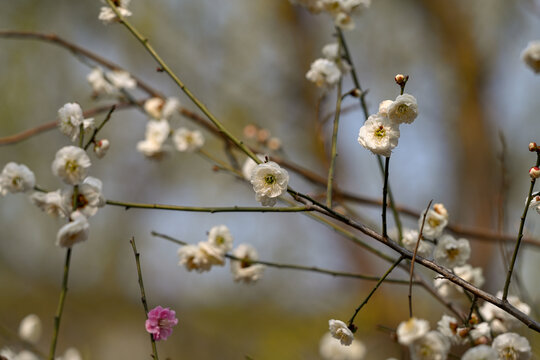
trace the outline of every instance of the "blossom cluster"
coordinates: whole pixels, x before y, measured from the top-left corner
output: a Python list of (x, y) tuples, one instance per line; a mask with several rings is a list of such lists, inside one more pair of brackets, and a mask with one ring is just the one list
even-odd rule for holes
[(359, 130), (358, 141), (361, 145), (375, 154), (387, 157), (390, 157), (392, 151), (398, 144), (400, 133), (399, 126), (402, 124), (411, 124), (416, 118), (418, 114), (417, 98), (409, 94), (405, 93), (398, 96), (394, 101), (390, 100), (385, 100), (380, 103), (378, 113), (370, 115), (363, 125)]
[(466, 349), (461, 358), (462, 360), (503, 359), (529, 359), (531, 355), (531, 348), (527, 339), (513, 332), (498, 332), (489, 322), (478, 322), (478, 318), (474, 314), (468, 323), (464, 324), (452, 316), (444, 315), (437, 324), (437, 330), (430, 330), (430, 326), (427, 320), (412, 318), (399, 324), (396, 332), (398, 342), (402, 345), (407, 346), (411, 355), (411, 359), (424, 360), (438, 359), (442, 360), (446, 359), (453, 345), (454, 346)]
[(224, 266), (226, 257), (231, 258), (230, 265), (231, 272), (237, 282), (241, 281), (247, 283), (255, 282), (261, 277), (264, 270), (264, 266), (260, 264), (254, 264), (258, 259), (258, 255), (255, 249), (251, 245), (245, 244), (241, 244), (229, 254), (227, 253), (233, 249), (233, 238), (227, 226), (223, 225), (215, 226), (209, 231), (207, 241), (200, 242), (196, 245), (185, 245), (178, 249), (179, 265), (184, 267), (189, 271), (194, 270), (198, 272), (209, 271), (214, 266)]
[(306, 74), (306, 79), (316, 84), (316, 86), (325, 90), (331, 89), (332, 87), (336, 85), (343, 75), (350, 71), (350, 65), (341, 59), (341, 51), (339, 43), (330, 43), (323, 47), (322, 52), (324, 57), (316, 59), (311, 65), (310, 69)]
[(303, 6), (313, 13), (319, 13), (324, 12), (329, 14), (333, 18), (335, 25), (345, 30), (351, 30), (355, 28), (355, 24), (352, 18), (352, 15), (359, 13), (370, 6), (372, 0), (289, 0), (294, 4), (298, 4)]

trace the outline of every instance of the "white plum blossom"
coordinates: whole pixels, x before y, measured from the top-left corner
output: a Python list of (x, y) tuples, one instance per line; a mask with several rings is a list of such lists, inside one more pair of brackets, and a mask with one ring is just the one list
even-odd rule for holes
[(334, 61), (338, 59), (340, 57), (339, 50), (339, 43), (331, 43), (326, 45), (322, 48), (322, 52), (326, 59)]
[(499, 358), (497, 352), (491, 347), (487, 345), (480, 345), (475, 347), (471, 348), (464, 353), (461, 360), (498, 360)]
[(253, 264), (252, 262), (258, 260), (258, 254), (254, 247), (248, 244), (240, 244), (232, 253), (232, 255), (241, 260), (235, 260), (231, 259), (230, 264), (230, 268), (236, 282), (253, 283), (260, 279), (265, 268), (265, 266), (261, 264)]
[[(93, 216), (97, 213), (99, 207), (105, 206), (105, 200), (102, 194), (102, 181), (93, 177), (87, 177), (78, 188), (78, 197), (77, 201), (78, 207), (77, 209), (87, 218)], [(65, 207), (69, 207), (74, 202), (72, 189), (62, 192), (63, 202), (64, 200)]]
[(35, 185), (35, 175), (26, 165), (13, 162), (9, 162), (4, 167), (0, 175), (0, 194), (4, 196), (9, 192), (12, 193), (26, 192), (32, 189)]
[(86, 176), (87, 168), (91, 167), (91, 162), (88, 156), (84, 150), (78, 147), (72, 146), (65, 146), (57, 152), (51, 167), (54, 175), (60, 177), (66, 184), (73, 185), (78, 185)]
[(116, 89), (131, 89), (135, 88), (137, 84), (135, 80), (131, 76), (129, 72), (122, 70), (113, 70), (106, 73), (106, 77), (110, 82)]
[(147, 100), (144, 104), (144, 109), (147, 113), (149, 115), (155, 119), (168, 119), (177, 111), (180, 106), (180, 103), (178, 99), (173, 97), (170, 97), (165, 100), (159, 97), (155, 97)]
[(273, 206), (280, 195), (287, 190), (289, 178), (288, 172), (282, 168), (275, 162), (269, 161), (269, 162), (258, 164), (252, 172), (251, 183), (256, 194), (257, 201), (261, 202), (263, 206)]
[(232, 248), (233, 238), (230, 231), (226, 225), (219, 225), (211, 228), (209, 232), (208, 239), (207, 241), (212, 245), (219, 249), (224, 253), (229, 252)]
[(159, 120), (152, 120), (148, 121), (146, 128), (145, 135), (145, 140), (138, 142), (137, 146), (137, 150), (142, 153), (146, 156), (151, 158), (158, 159), (160, 158), (169, 150), (167, 146), (163, 146), (165, 141), (169, 135), (170, 131), (170, 127), (168, 121), (164, 119)]
[(341, 345), (340, 341), (334, 338), (331, 333), (327, 332), (321, 339), (319, 345), (319, 352), (323, 360), (360, 360), (364, 359), (367, 351), (365, 345), (360, 341), (355, 339), (349, 346), (345, 346)]
[(106, 155), (108, 151), (110, 146), (110, 142), (106, 139), (104, 139), (96, 141), (93, 148), (94, 152), (98, 158), (102, 158)]
[[(119, 20), (117, 16), (113, 10), (108, 6), (102, 6), (98, 18), (100, 20), (105, 24), (109, 24), (115, 22)], [(133, 14), (127, 8), (131, 0), (113, 0), (113, 2), (122, 17), (128, 17)]]
[(465, 239), (456, 239), (450, 235), (446, 234), (439, 238), (433, 254), (435, 262), (445, 267), (452, 268), (463, 265), (466, 263), (470, 256), (471, 250), (469, 241)]
[(92, 118), (84, 119), (83, 113), (81, 108), (79, 104), (75, 103), (66, 103), (63, 107), (58, 110), (59, 127), (61, 132), (67, 136), (70, 137), (71, 141), (76, 141), (80, 133), (80, 128), (82, 124), (84, 131), (88, 130), (94, 127), (94, 119)]
[[(415, 248), (418, 241), (419, 232), (415, 230), (409, 229), (404, 229), (402, 241), (405, 248), (413, 252)], [(421, 256), (425, 258), (430, 258), (432, 255), (434, 246), (431, 242), (421, 239), (418, 246), (417, 255)]]
[(35, 314), (30, 314), (23, 318), (20, 323), (18, 332), (21, 339), (30, 343), (35, 344), (39, 341), (42, 331), (42, 324), (40, 318)]
[[(536, 195), (534, 196), (533, 196), (530, 203), (529, 204), (529, 208), (536, 210), (537, 213), (540, 214), (540, 195)], [(528, 199), (527, 197), (526, 202), (527, 204)]]
[(75, 211), (70, 215), (71, 221), (62, 227), (59, 231), (57, 235), (57, 240), (56, 244), (59, 246), (68, 248), (73, 246), (75, 244), (87, 240), (89, 233), (89, 224), (87, 218), (79, 211)]
[(354, 336), (352, 332), (343, 321), (339, 320), (331, 319), (329, 322), (329, 330), (332, 337), (339, 340), (341, 344), (347, 346), (351, 345), (354, 339)]
[(55, 360), (83, 360), (83, 359), (79, 351), (75, 348), (72, 347), (67, 349), (66, 350), (61, 358)]
[(410, 124), (415, 120), (418, 115), (418, 110), (417, 101), (415, 97), (409, 94), (405, 93), (405, 94), (397, 96), (396, 100), (389, 105), (387, 109), (387, 115), (390, 121), (397, 124), (401, 124), (405, 123)]
[[(251, 176), (253, 171), (257, 166), (257, 164), (254, 160), (249, 157), (247, 157), (242, 167), (242, 173), (244, 178), (249, 181), (251, 180)], [(262, 162), (266, 161), (265, 160), (265, 156), (261, 154), (256, 154), (257, 158)]]
[(335, 62), (327, 59), (320, 58), (314, 61), (311, 65), (310, 70), (306, 74), (306, 78), (315, 83), (319, 87), (327, 89), (333, 87), (338, 81), (342, 75), (341, 71)]
[(61, 190), (56, 190), (56, 191), (44, 193), (42, 192), (35, 192), (30, 196), (30, 200), (38, 207), (47, 214), (52, 216), (64, 218), (68, 216), (71, 211), (72, 205), (65, 203)]
[(483, 322), (478, 324), (471, 328), (469, 335), (472, 339), (475, 343), (478, 339), (484, 338), (487, 340), (491, 340), (491, 328), (488, 322)]
[[(454, 267), (453, 270), (455, 274), (476, 287), (480, 288), (484, 284), (485, 280), (482, 268), (478, 267), (474, 268), (469, 264), (464, 264), (466, 265)], [(463, 288), (446, 279), (438, 277), (434, 279), (434, 285), (437, 291), (441, 296), (455, 299), (460, 298), (463, 294)]]
[(95, 95), (104, 94), (116, 94), (118, 90), (106, 79), (103, 71), (100, 67), (96, 67), (88, 74), (86, 78), (89, 83), (90, 84)]
[(418, 319), (413, 317), (408, 320), (400, 323), (397, 329), (398, 342), (403, 345), (409, 345), (420, 338), (424, 336), (429, 330), (430, 326), (428, 320)]
[[(498, 333), (504, 333), (521, 325), (522, 323), (517, 319), (503, 310), (490, 303), (486, 302), (480, 307), (480, 313), (484, 319), (486, 321), (490, 322), (490, 325), (493, 332)], [(516, 296), (508, 296), (507, 299), (510, 304), (527, 315), (529, 315), (531, 310), (529, 305), (523, 302)], [(496, 293), (497, 298), (502, 298), (502, 293), (501, 291)]]
[(335, 24), (345, 30), (349, 30), (354, 29), (354, 23), (351, 18), (351, 15), (361, 12), (361, 10), (368, 8), (371, 4), (371, 0), (289, 0), (293, 4), (298, 4), (304, 6), (311, 12), (317, 14), (317, 13), (326, 12), (334, 19)]
[(197, 245), (186, 245), (181, 247), (178, 251), (179, 261), (179, 265), (185, 266), (188, 271), (195, 270), (198, 272), (209, 271), (213, 265), (224, 265), (224, 253), (218, 248), (207, 242), (201, 242)]
[(398, 125), (393, 124), (385, 117), (378, 114), (374, 114), (369, 117), (359, 131), (358, 141), (361, 145), (375, 154), (390, 157), (392, 151), (398, 144), (400, 133)]
[(14, 360), (39, 360), (42, 359), (32, 352), (27, 350), (23, 350), (18, 353), (16, 353), (12, 350), (9, 348), (4, 348), (0, 349), (0, 357), (1, 359)]
[(529, 343), (527, 339), (515, 333), (505, 333), (498, 336), (494, 339), (492, 344), (492, 348), (498, 352), (499, 359), (512, 360), (527, 360), (531, 358), (531, 348)]
[(198, 246), (203, 255), (204, 259), (208, 264), (213, 265), (217, 265), (221, 266), (224, 265), (225, 261), (224, 253), (222, 248), (216, 246), (209, 242), (199, 242)]
[(459, 336), (458, 332), (458, 328), (459, 324), (458, 320), (453, 317), (447, 315), (443, 315), (443, 317), (438, 321), (437, 325), (437, 329), (441, 334), (449, 339), (452, 343), (457, 344), (461, 343), (463, 339)]
[(181, 152), (185, 151), (190, 152), (197, 150), (203, 146), (205, 141), (203, 136), (201, 132), (197, 130), (192, 131), (186, 128), (182, 127), (175, 130), (172, 136), (173, 141), (177, 150)]
[[(443, 204), (435, 204), (432, 209), (429, 209), (426, 216), (422, 233), (423, 237), (430, 239), (434, 239), (439, 237), (448, 223), (448, 213)], [(425, 211), (425, 209), (421, 214), (418, 221), (418, 227), (421, 228)]]
[(528, 46), (522, 51), (521, 56), (522, 61), (533, 71), (537, 74), (540, 72), (540, 40), (539, 40), (529, 42)]
[(437, 331), (430, 331), (410, 345), (411, 360), (443, 360), (447, 359), (447, 356), (450, 349), (450, 343), (447, 338)]
[(385, 100), (381, 102), (380, 101), (379, 107), (378, 114), (384, 117), (388, 117), (388, 110), (389, 106), (394, 102), (391, 100)]

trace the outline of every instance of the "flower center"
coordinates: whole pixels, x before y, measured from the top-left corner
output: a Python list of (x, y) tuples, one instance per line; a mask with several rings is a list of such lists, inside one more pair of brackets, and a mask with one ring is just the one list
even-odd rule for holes
[(383, 125), (381, 125), (376, 129), (374, 134), (376, 137), (383, 138), (386, 134), (386, 130)]
[(247, 257), (246, 257), (242, 259), (240, 263), (240, 267), (243, 269), (248, 267), (251, 266), (251, 260)]
[(21, 183), (22, 183), (22, 178), (20, 176), (17, 176), (13, 177), (13, 178), (11, 182), (12, 184), (15, 188), (19, 188)]
[(270, 174), (267, 174), (264, 178), (265, 181), (267, 185), (271, 185), (275, 183), (276, 179), (275, 179), (274, 175)]
[(510, 347), (506, 348), (499, 354), (502, 356), (501, 359), (510, 360), (516, 360), (519, 358), (517, 353), (514, 348)]
[(173, 324), (174, 325), (173, 321), (172, 321), (168, 319), (160, 319), (158, 322), (159, 327), (162, 328), (172, 328)]
[(77, 199), (77, 208), (84, 208), (89, 203), (85, 196), (82, 194), (78, 194)]
[(428, 219), (428, 224), (432, 227), (434, 228), (440, 225), (441, 222), (437, 219), (432, 217)]
[(220, 245), (225, 243), (225, 241), (224, 237), (219, 235), (219, 236), (216, 237), (215, 242)]
[(405, 114), (407, 112), (408, 108), (408, 106), (404, 104), (402, 104), (398, 106), (397, 111), (400, 114)]
[(446, 252), (447, 255), (450, 260), (454, 260), (459, 254), (460, 252), (458, 248), (450, 248), (452, 249), (447, 249)]
[(76, 172), (79, 166), (75, 160), (68, 160), (65, 165), (65, 169), (67, 173), (72, 173)]

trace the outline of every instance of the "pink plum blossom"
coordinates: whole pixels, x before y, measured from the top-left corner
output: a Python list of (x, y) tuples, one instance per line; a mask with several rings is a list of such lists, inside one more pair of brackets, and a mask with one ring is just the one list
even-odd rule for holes
[(158, 306), (148, 312), (148, 318), (145, 324), (146, 329), (149, 333), (153, 335), (153, 339), (157, 341), (161, 340), (165, 340), (171, 335), (173, 326), (177, 325), (178, 320), (175, 316), (175, 311), (168, 308), (163, 308), (160, 306)]

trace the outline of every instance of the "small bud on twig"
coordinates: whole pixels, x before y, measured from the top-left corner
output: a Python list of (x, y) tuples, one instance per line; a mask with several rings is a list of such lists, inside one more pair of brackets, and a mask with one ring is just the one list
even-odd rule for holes
[(536, 179), (540, 177), (540, 168), (535, 166), (531, 168), (530, 167), (529, 174), (532, 179)]
[(538, 152), (539, 149), (536, 143), (534, 142), (530, 142), (532, 143), (529, 143), (528, 147), (530, 152)]

